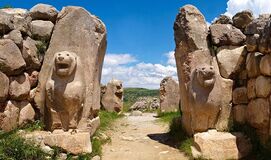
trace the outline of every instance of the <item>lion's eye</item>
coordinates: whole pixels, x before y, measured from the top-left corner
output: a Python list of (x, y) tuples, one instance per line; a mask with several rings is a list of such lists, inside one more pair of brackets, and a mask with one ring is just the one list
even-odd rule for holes
[(69, 56), (69, 54), (66, 55)]
[(58, 54), (59, 57), (61, 54)]
[(202, 70), (205, 70), (205, 68), (202, 68)]

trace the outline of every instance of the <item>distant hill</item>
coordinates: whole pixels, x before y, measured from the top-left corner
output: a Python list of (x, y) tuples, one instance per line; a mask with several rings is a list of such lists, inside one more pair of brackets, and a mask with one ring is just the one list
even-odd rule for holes
[(125, 88), (124, 91), (124, 102), (131, 101), (135, 101), (140, 97), (159, 97), (159, 90), (157, 89), (149, 90), (151, 89), (139, 88)]
[(159, 89), (153, 89), (137, 88), (124, 88), (124, 111), (128, 111), (128, 110), (131, 106), (132, 105), (134, 104), (139, 97), (157, 97), (158, 99), (159, 95)]

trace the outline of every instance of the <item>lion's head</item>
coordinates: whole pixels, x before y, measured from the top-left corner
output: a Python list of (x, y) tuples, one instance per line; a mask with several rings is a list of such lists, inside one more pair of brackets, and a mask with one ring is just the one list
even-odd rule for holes
[(63, 77), (70, 76), (72, 74), (76, 67), (77, 63), (77, 55), (75, 53), (66, 51), (61, 51), (63, 52), (59, 52), (55, 53), (54, 60), (55, 64), (54, 62), (55, 67), (54, 67), (56, 75), (61, 76), (59, 77)]
[(213, 66), (206, 64), (200, 66), (195, 70), (196, 74), (196, 78), (201, 86), (206, 88), (213, 87), (213, 86), (215, 82), (215, 71)]

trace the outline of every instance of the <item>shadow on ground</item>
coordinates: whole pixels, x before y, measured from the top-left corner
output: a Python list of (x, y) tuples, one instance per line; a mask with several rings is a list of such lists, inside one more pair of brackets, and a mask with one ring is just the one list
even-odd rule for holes
[(177, 145), (176, 141), (173, 140), (168, 133), (155, 133), (153, 134), (148, 134), (147, 136), (151, 139), (158, 142), (163, 144), (166, 145), (167, 145), (173, 148), (178, 148), (178, 143)]

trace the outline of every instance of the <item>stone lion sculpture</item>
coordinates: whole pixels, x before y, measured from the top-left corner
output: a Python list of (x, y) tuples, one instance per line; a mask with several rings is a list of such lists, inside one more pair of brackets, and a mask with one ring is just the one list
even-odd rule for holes
[(46, 84), (45, 111), (45, 122), (47, 129), (52, 131), (56, 129), (62, 129), (66, 131), (70, 129), (76, 129), (79, 122), (82, 114), (84, 105), (85, 95), (85, 86), (83, 70), (81, 64), (79, 57), (75, 53), (66, 51), (55, 53), (53, 60), (53, 66), (51, 71), (51, 75), (48, 79)]
[(216, 126), (221, 108), (221, 102), (217, 94), (220, 89), (216, 82), (216, 73), (213, 66), (208, 64), (202, 64), (195, 68), (193, 72), (192, 73), (192, 78), (189, 87), (189, 97), (191, 104), (191, 125), (195, 133), (196, 132), (200, 132), (205, 131), (210, 128), (215, 128)]
[(107, 85), (105, 92), (102, 97), (101, 102), (102, 105), (104, 109), (111, 112), (115, 111), (116, 112), (121, 112), (123, 107), (123, 90), (122, 81), (118, 80), (112, 79)]

